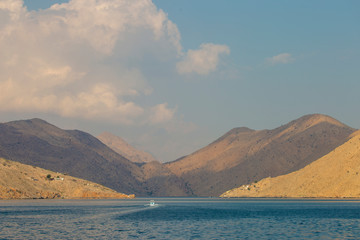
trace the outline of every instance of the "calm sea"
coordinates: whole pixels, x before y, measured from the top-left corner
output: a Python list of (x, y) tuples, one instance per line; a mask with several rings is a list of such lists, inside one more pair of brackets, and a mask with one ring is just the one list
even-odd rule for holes
[(154, 207), (147, 205), (150, 199), (139, 198), (131, 200), (44, 200), (0, 201), (0, 239), (360, 239), (360, 201), (340, 200), (294, 200), (272, 199), (231, 199), (197, 198), (162, 198), (154, 199), (158, 205)]

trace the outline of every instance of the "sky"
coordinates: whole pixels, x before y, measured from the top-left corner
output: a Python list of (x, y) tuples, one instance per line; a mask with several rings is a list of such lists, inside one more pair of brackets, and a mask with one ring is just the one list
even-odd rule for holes
[(205, 0), (46, 0), (0, 0), (0, 122), (22, 119), (41, 118), (63, 129), (80, 129), (96, 136), (107, 131), (123, 138), (135, 147), (149, 152), (162, 162), (174, 160), (207, 145), (233, 128), (245, 126), (257, 130), (275, 128), (307, 114), (318, 113), (329, 115), (354, 128), (360, 128), (360, 78), (360, 14), (360, 1), (355, 0), (277, 1), (229, 0), (225, 1)]

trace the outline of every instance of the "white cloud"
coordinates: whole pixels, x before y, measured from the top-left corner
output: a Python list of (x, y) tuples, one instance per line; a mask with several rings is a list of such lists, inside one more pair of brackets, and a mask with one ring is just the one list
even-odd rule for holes
[[(138, 102), (154, 92), (148, 81), (153, 76), (144, 76), (149, 64), (174, 64), (182, 58), (177, 65), (178, 73), (189, 73), (193, 72), (204, 75), (216, 70), (219, 63), (219, 54), (229, 54), (230, 50), (226, 45), (202, 44), (198, 50), (189, 50), (185, 55), (182, 50), (180, 33), (175, 23), (171, 22), (163, 11), (155, 6), (151, 0), (71, 0), (67, 3), (56, 4), (47, 9), (38, 11), (28, 11), (21, 0), (0, 0), (0, 47), (1, 51), (0, 66), (0, 111), (20, 113), (26, 112), (47, 113), (68, 118), (91, 119), (127, 124), (150, 124), (161, 126), (165, 129), (172, 123), (172, 129), (176, 128), (176, 123), (186, 125), (182, 120), (176, 120), (176, 108), (171, 108), (165, 103), (156, 103), (152, 106), (142, 106)], [(178, 74), (173, 70), (172, 74)]]
[(56, 4), (49, 9), (50, 14), (57, 18), (56, 24), (65, 24), (69, 35), (74, 39), (83, 40), (89, 44), (98, 51), (104, 54), (113, 54), (113, 50), (117, 42), (125, 40), (128, 34), (141, 34), (147, 31), (151, 32), (150, 41), (158, 41), (164, 39), (171, 42), (178, 49), (180, 45), (180, 39), (178, 33), (177, 27), (168, 19), (166, 14), (162, 10), (158, 10), (154, 4), (148, 0), (113, 0), (91, 1), (72, 0), (67, 4)]
[(168, 108), (167, 103), (162, 103), (164, 104), (159, 104), (151, 108), (150, 121), (151, 124), (159, 124), (168, 122), (173, 119), (174, 115), (176, 111), (177, 110)]
[(228, 46), (224, 45), (218, 45), (210, 43), (206, 43), (201, 45), (199, 50), (189, 50), (183, 60), (177, 63), (177, 67), (178, 73), (182, 74), (186, 74), (194, 72), (201, 75), (206, 75), (216, 70), (219, 62), (219, 54), (229, 54), (230, 50)]
[(22, 0), (2, 0), (0, 3), (0, 12), (1, 10), (7, 13), (4, 13), (9, 15), (12, 20), (17, 20), (20, 16), (20, 15), (25, 13), (26, 11), (27, 10), (23, 7), (23, 3)]
[(290, 55), (292, 54), (286, 53), (282, 53), (280, 54), (279, 54), (270, 58), (267, 58), (266, 60), (269, 64), (273, 65), (280, 64), (285, 64), (290, 63), (294, 61), (294, 58)]
[(57, 114), (61, 116), (78, 118), (111, 120), (121, 123), (131, 124), (140, 122), (147, 118), (149, 122), (158, 123), (173, 117), (174, 113), (166, 108), (166, 103), (154, 106), (155, 114), (151, 114), (143, 107), (134, 102), (134, 98), (143, 95), (150, 95), (153, 90), (142, 73), (143, 63), (137, 59), (143, 59), (146, 55), (154, 61), (166, 61), (168, 57), (175, 59), (181, 54), (180, 34), (176, 25), (169, 20), (164, 12), (160, 10), (149, 0), (110, 0), (94, 1), (72, 0), (67, 3), (54, 5), (49, 9), (29, 12), (23, 4), (22, 0), (1, 0), (0, 5), (0, 47), (1, 51), (0, 68), (0, 88), (3, 92), (0, 96), (0, 111), (27, 112), (40, 112)]

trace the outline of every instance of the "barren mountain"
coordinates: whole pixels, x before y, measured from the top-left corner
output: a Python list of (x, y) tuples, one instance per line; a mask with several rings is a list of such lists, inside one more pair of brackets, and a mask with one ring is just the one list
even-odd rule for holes
[(360, 132), (358, 131), (352, 135), (351, 139), (328, 154), (310, 164), (302, 169), (292, 173), (272, 178), (266, 178), (257, 183), (247, 185), (228, 191), (221, 196), (224, 197), (305, 197), (328, 198), (360, 198)]
[(92, 182), (47, 170), (40, 168), (11, 161), (0, 158), (0, 199), (39, 199), (60, 198), (67, 199), (90, 198), (132, 198), (135, 197), (119, 193), (113, 190)]
[(76, 130), (63, 130), (52, 125), (40, 119), (30, 119), (32, 120), (18, 121), (0, 124), (0, 157), (58, 172), (67, 173), (72, 176), (81, 178), (98, 183), (124, 193), (140, 195), (144, 195), (142, 184), (142, 172), (140, 168), (125, 158), (115, 152), (102, 143), (96, 138), (87, 133)]
[(103, 132), (105, 133), (100, 134), (97, 138), (106, 145), (116, 152), (133, 162), (140, 163), (156, 161), (156, 160), (151, 154), (137, 149), (132, 146), (126, 142), (126, 141), (119, 137), (107, 132)]
[(273, 130), (263, 130), (257, 131), (246, 128), (235, 128), (208, 146), (188, 156), (167, 164), (162, 164), (158, 162), (151, 162), (140, 165), (132, 162), (111, 149), (96, 138), (87, 133), (76, 130), (63, 130), (39, 119), (12, 122), (0, 124), (0, 157), (70, 175), (95, 182), (120, 192), (142, 196), (219, 196), (224, 191), (268, 177), (273, 177), (289, 173), (300, 169), (323, 156), (348, 140), (348, 138), (355, 130), (330, 117), (318, 114), (305, 116)]
[(180, 196), (188, 195), (189, 191), (184, 182), (165, 167), (159, 163), (149, 163), (140, 167), (114, 151), (97, 139), (89, 134), (78, 130), (63, 130), (40, 119), (30, 119), (32, 120), (16, 121), (0, 124), (0, 157), (22, 163), (47, 169), (57, 172), (68, 173), (69, 175), (95, 182), (123, 193), (132, 194), (139, 196), (167, 196), (171, 195)]
[(177, 161), (165, 164), (170, 170), (185, 181), (192, 190), (195, 195), (202, 196), (219, 196), (226, 189), (230, 189), (262, 179), (269, 176), (273, 177), (289, 173), (300, 169), (328, 153), (338, 146), (347, 141), (349, 137), (355, 130), (330, 117), (318, 114), (304, 116), (285, 125), (272, 130), (262, 130), (258, 131), (245, 128), (236, 128), (230, 131), (216, 141), (194, 153)]

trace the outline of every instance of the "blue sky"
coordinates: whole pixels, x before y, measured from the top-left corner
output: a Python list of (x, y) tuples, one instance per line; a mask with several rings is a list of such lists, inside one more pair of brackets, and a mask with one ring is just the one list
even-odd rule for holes
[[(272, 129), (309, 113), (321, 113), (329, 115), (355, 128), (360, 128), (359, 96), (360, 28), (359, 1), (271, 1), (155, 0), (151, 2), (143, 0), (118, 0), (88, 1), (60, 1), (28, 0), (24, 3), (27, 9), (11, 9), (7, 3), (23, 1), (5, 0), (0, 16), (4, 21), (0, 28), (14, 29), (0, 41), (0, 47), (9, 49), (6, 53), (7, 60), (0, 69), (9, 69), (6, 64), (15, 65), (2, 75), (2, 87), (8, 89), (9, 95), (0, 99), (0, 110), (3, 121), (34, 117), (40, 117), (64, 128), (77, 128), (96, 135), (104, 131), (109, 131), (124, 138), (130, 143), (153, 154), (162, 161), (173, 160), (206, 145), (232, 128), (243, 126), (255, 129)], [(23, 84), (29, 84), (30, 88), (16, 91)], [(55, 3), (66, 3), (48, 9)], [(14, 63), (24, 66), (19, 70)]]

